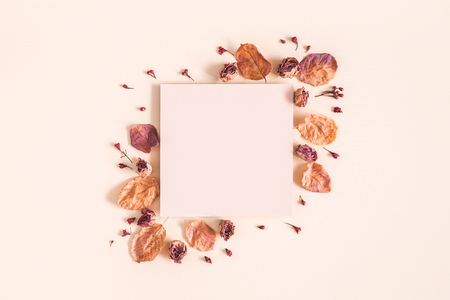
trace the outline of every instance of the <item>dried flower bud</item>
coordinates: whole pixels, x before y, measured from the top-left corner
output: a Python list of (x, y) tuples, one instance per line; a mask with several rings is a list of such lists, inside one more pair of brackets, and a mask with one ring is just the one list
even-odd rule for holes
[(333, 112), (338, 113), (342, 113), (343, 112), (341, 108), (339, 107), (334, 107)]
[(230, 257), (232, 256), (232, 251), (226, 248), (225, 249), (226, 254)]
[(283, 45), (284, 44), (287, 42), (283, 39), (280, 39), (280, 41)]
[(171, 242), (171, 243), (168, 250), (169, 252), (169, 257), (176, 263), (181, 264), (181, 261), (187, 253), (187, 248), (185, 244), (181, 241), (179, 240), (175, 240)]
[(204, 256), (206, 262), (212, 264), (212, 262), (210, 258), (206, 256)]
[(298, 71), (299, 63), (297, 59), (293, 57), (288, 57), (283, 59), (281, 64), (279, 66), (277, 72), (278, 75), (283, 78), (292, 78), (298, 74)]
[(114, 146), (120, 151), (121, 151), (120, 144), (121, 143), (116, 143)]
[(145, 208), (140, 211), (144, 213), (143, 214), (138, 220), (137, 225), (141, 226), (142, 227), (148, 227), (151, 223), (155, 222), (156, 216), (156, 215), (153, 211), (146, 208)]
[(306, 88), (303, 87), (298, 89), (297, 89), (294, 94), (294, 104), (299, 107), (305, 107), (307, 104), (309, 97), (309, 92), (304, 89)]
[(265, 226), (263, 225), (261, 225), (256, 227), (260, 228), (258, 229), (264, 230), (265, 228)]
[(291, 37), (293, 38), (291, 39), (294, 44), (295, 42), (296, 46), (295, 52), (298, 48), (298, 41), (297, 37), (293, 36), (295, 37)]
[(128, 231), (124, 229), (123, 231), (122, 229), (122, 237), (124, 237), (131, 234), (131, 228), (129, 233)]
[(137, 218), (128, 218), (127, 220), (128, 224), (132, 224), (135, 220)]
[(221, 237), (226, 241), (233, 235), (234, 235), (235, 226), (234, 225), (230, 220), (222, 220), (219, 225), (219, 232)]
[(235, 62), (234, 63), (230, 63), (224, 64), (224, 66), (220, 74), (220, 78), (223, 82), (227, 82), (228, 80), (232, 80), (238, 75), (237, 66)]
[(306, 144), (302, 146), (300, 143), (297, 148), (296, 152), (300, 158), (306, 161), (311, 163), (316, 161), (318, 157), (317, 156), (317, 152), (312, 148)]
[(140, 175), (141, 177), (145, 177), (151, 175), (152, 171), (152, 169), (150, 165), (144, 160), (140, 158), (137, 159), (140, 160), (136, 163), (137, 171), (136, 173)]

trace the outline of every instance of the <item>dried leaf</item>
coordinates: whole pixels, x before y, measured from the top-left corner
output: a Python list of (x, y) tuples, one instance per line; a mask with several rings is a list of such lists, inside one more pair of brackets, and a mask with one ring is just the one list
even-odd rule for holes
[(136, 177), (129, 181), (122, 189), (119, 195), (118, 200), (118, 204), (123, 208), (130, 210), (135, 210), (144, 208), (150, 206), (159, 194), (159, 185), (154, 178), (148, 176), (146, 177)]
[(299, 67), (300, 75), (299, 79), (303, 82), (309, 84), (313, 86), (319, 86), (324, 85), (334, 78), (336, 71), (338, 66), (335, 58), (331, 55), (326, 53), (320, 54), (311, 54), (307, 56), (300, 62)]
[(245, 78), (253, 80), (257, 80), (264, 79), (270, 73), (272, 69), (272, 65), (270, 61), (266, 60), (253, 44), (246, 43), (240, 46), (236, 53), (236, 57), (237, 65), (240, 71)]
[(203, 252), (213, 250), (214, 244), (216, 240), (216, 235), (215, 231), (202, 220), (195, 220), (188, 225), (185, 230), (188, 242), (192, 247), (198, 250)]
[(130, 133), (130, 137), (132, 146), (141, 151), (145, 153), (151, 153), (151, 148), (155, 147), (159, 145), (159, 140), (158, 140), (156, 128), (152, 125), (148, 124), (137, 124), (131, 128)]
[(308, 163), (308, 169), (303, 173), (302, 184), (305, 189), (312, 192), (327, 193), (331, 192), (331, 180), (329, 175), (323, 167), (323, 166), (317, 163)]
[(305, 123), (299, 124), (297, 128), (304, 138), (313, 143), (317, 145), (326, 145), (331, 143), (335, 140), (338, 127), (332, 119), (323, 115), (311, 114), (305, 119)]
[(148, 227), (144, 227), (134, 236), (132, 245), (131, 250), (131, 254), (134, 260), (139, 263), (141, 262), (150, 261), (154, 260), (161, 251), (165, 243), (166, 231), (162, 225), (157, 223), (153, 223)]

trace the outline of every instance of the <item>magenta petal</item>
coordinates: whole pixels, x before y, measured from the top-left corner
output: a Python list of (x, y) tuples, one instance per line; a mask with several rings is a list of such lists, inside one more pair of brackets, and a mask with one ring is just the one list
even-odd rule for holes
[(152, 125), (148, 124), (137, 124), (131, 128), (130, 133), (131, 145), (135, 148), (145, 153), (151, 153), (151, 148), (155, 147), (159, 145), (159, 140), (158, 140), (156, 128)]

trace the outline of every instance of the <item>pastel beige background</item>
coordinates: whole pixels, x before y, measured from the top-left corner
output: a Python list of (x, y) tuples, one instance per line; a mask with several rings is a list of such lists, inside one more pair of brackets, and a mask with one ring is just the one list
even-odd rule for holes
[[(356, 299), (448, 299), (450, 213), (448, 173), (450, 165), (448, 76), (450, 43), (448, 36), (450, 4), (446, 1), (271, 1), (116, 1), (0, 0), (0, 138), (1, 142), (0, 265), (0, 299)], [(129, 253), (131, 239), (119, 237), (119, 230), (127, 228), (125, 219), (139, 214), (121, 209), (115, 203), (118, 191), (134, 173), (118, 169), (119, 154), (112, 144), (120, 141), (134, 160), (139, 156), (150, 160), (159, 179), (159, 149), (148, 156), (133, 149), (128, 143), (128, 129), (136, 123), (150, 123), (159, 126), (159, 83), (190, 83), (180, 72), (186, 67), (197, 83), (219, 83), (218, 74), (223, 64), (234, 59), (229, 54), (217, 55), (218, 45), (235, 52), (240, 43), (254, 43), (275, 66), (286, 56), (303, 57), (303, 46), (312, 45), (311, 52), (334, 54), (340, 67), (331, 85), (344, 86), (345, 97), (337, 102), (345, 113), (336, 116), (330, 111), (335, 99), (311, 99), (306, 109), (295, 111), (295, 126), (311, 112), (333, 116), (339, 126), (338, 138), (330, 147), (342, 156), (336, 161), (319, 148), (320, 160), (333, 178), (333, 191), (326, 195), (312, 194), (297, 186), (304, 164), (294, 157), (293, 218), (235, 218), (236, 234), (227, 242), (220, 240), (211, 254), (213, 265), (202, 262), (202, 253), (191, 248), (182, 265), (177, 265), (168, 259), (167, 248), (152, 263), (134, 264)], [(167, 241), (184, 238), (182, 231), (189, 220), (172, 218), (166, 221)], [(291, 83), (298, 88), (303, 85), (296, 79), (281, 79), (271, 72), (268, 83)], [(287, 39), (296, 35), (301, 47), (295, 52), (293, 43), (279, 44), (279, 38)], [(291, 222), (303, 227), (299, 235), (282, 222)], [(220, 219), (203, 219), (215, 229)], [(154, 80), (144, 73), (153, 68), (158, 78)], [(312, 96), (326, 89), (307, 87)], [(230, 259), (222, 252), (226, 246), (235, 254)], [(305, 141), (293, 131), (294, 145)], [(300, 193), (306, 201), (306, 207), (296, 203)], [(136, 89), (127, 91), (119, 86), (125, 83)], [(241, 77), (232, 83), (251, 83)], [(264, 232), (255, 227), (261, 224), (267, 226)], [(138, 111), (141, 106), (148, 107), (146, 112)], [(153, 208), (159, 213), (159, 200)]]

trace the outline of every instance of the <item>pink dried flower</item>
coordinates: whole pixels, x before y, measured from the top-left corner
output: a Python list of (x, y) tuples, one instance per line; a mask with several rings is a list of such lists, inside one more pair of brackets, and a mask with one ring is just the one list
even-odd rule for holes
[(333, 112), (336, 113), (343, 113), (342, 109), (339, 107), (334, 107)]
[(300, 195), (299, 196), (299, 197), (301, 205), (305, 206), (306, 203)]
[(156, 76), (153, 70), (150, 70), (146, 73), (156, 79)]
[(228, 250), (230, 249), (225, 248), (226, 255), (227, 254), (230, 258), (232, 255), (232, 251)]
[(226, 241), (233, 235), (234, 235), (235, 226), (234, 225), (230, 220), (221, 220), (220, 224), (219, 225), (219, 232), (221, 237)]
[(130, 87), (125, 84), (123, 84), (122, 87), (126, 89), (135, 89), (131, 87)]
[(206, 256), (204, 256), (205, 261), (208, 263), (212, 264), (212, 262), (210, 258)]
[(220, 46), (219, 45), (218, 52), (220, 55), (221, 55), (226, 52), (227, 52), (234, 56), (235, 55), (226, 49)]
[(121, 163), (118, 164), (119, 168), (123, 169), (124, 168), (128, 168), (133, 169), (131, 167), (125, 164)]
[[(121, 158), (125, 157), (132, 163), (131, 159), (127, 156), (127, 154), (126, 150), (122, 150), (120, 144), (121, 143), (117, 143), (113, 145), (120, 151), (122, 155)], [(126, 166), (124, 165), (125, 166), (120, 168), (124, 168)], [(120, 165), (118, 166), (120, 167)]]
[(150, 165), (144, 160), (140, 158), (138, 158), (138, 162), (136, 163), (137, 171), (136, 173), (142, 177), (148, 176), (152, 173), (152, 169)]
[(294, 104), (298, 107), (304, 107), (307, 105), (309, 97), (309, 92), (304, 89), (306, 88), (303, 87), (298, 89), (297, 89), (294, 94)]
[(238, 75), (237, 66), (235, 62), (231, 63), (224, 64), (224, 66), (220, 74), (220, 79), (224, 82), (228, 82), (226, 81), (232, 80)]
[(110, 243), (110, 248), (114, 242), (114, 240), (111, 240)]
[(299, 63), (297, 59), (293, 57), (288, 57), (283, 59), (277, 70), (277, 73), (280, 77), (285, 78), (292, 78), (298, 74), (299, 68), (298, 70), (299, 64)]
[(294, 44), (295, 42), (296, 46), (295, 52), (298, 48), (298, 42), (297, 37), (292, 37), (292, 39), (291, 39)]
[(183, 76), (187, 76), (190, 80), (194, 81), (194, 80), (188, 73), (188, 69), (185, 69), (182, 73)]
[(132, 224), (136, 219), (137, 218), (128, 218), (127, 220), (128, 224)]
[(316, 161), (318, 157), (316, 151), (308, 145), (306, 144), (303, 145), (299, 144), (297, 148), (296, 152), (300, 158), (306, 161), (311, 163)]
[(340, 156), (338, 154), (333, 152), (329, 150), (324, 147), (323, 148), (330, 153), (333, 157), (334, 158), (336, 159)]
[(289, 223), (284, 223), (291, 226), (295, 229), (295, 230), (297, 234), (301, 231), (301, 227), (298, 227), (293, 225)]
[(264, 230), (265, 228), (265, 226), (263, 225), (261, 225), (256, 227), (260, 228), (258, 229)]
[(148, 209), (149, 208), (145, 208), (140, 211), (144, 214), (138, 219), (137, 225), (141, 226), (142, 227), (148, 227), (151, 223), (155, 222), (156, 216), (156, 215), (153, 211)]
[(284, 44), (287, 42), (283, 39), (280, 39), (280, 41), (283, 45)]
[(305, 54), (306, 53), (311, 49), (311, 48), (312, 47), (308, 45), (306, 48)]
[(169, 252), (169, 257), (176, 263), (181, 264), (182, 259), (186, 256), (187, 252), (187, 248), (185, 244), (181, 241), (179, 240), (175, 240), (171, 242), (171, 243), (168, 250)]
[(122, 237), (124, 237), (131, 234), (131, 228), (129, 232), (128, 231), (124, 229), (123, 231), (122, 229)]

